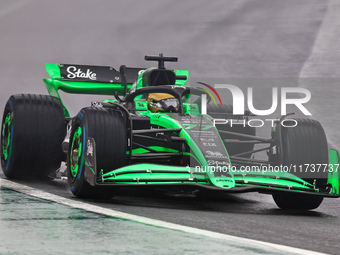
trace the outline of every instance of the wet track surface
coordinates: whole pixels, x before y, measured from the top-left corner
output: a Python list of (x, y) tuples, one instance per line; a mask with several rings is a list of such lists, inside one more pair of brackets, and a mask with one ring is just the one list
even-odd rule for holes
[[(271, 196), (254, 193), (233, 195), (229, 194), (199, 198), (182, 198), (165, 196), (152, 192), (132, 190), (122, 190), (112, 199), (96, 201), (92, 200), (84, 200), (89, 204), (146, 217), (170, 222), (192, 227), (214, 231), (222, 233), (301, 248), (335, 254), (340, 248), (337, 233), (340, 222), (338, 210), (339, 206), (336, 199), (326, 199), (316, 211), (305, 212), (285, 211), (278, 209), (272, 200)], [(66, 181), (56, 180), (51, 182), (17, 182), (67, 198), (80, 200), (73, 197), (68, 189)], [(97, 229), (97, 221), (93, 221), (90, 225)]]
[[(54, 254), (64, 251), (69, 254), (160, 254), (160, 249), (162, 254), (195, 254), (199, 253), (208, 254), (225, 254), (226, 250), (234, 254), (266, 254), (268, 250), (257, 248), (251, 248), (235, 243), (227, 245), (224, 241), (167, 229), (137, 223), (108, 217), (35, 198), (3, 188), (0, 191), (0, 226), (2, 230), (1, 235), (0, 254)], [(288, 254), (283, 252), (274, 252), (271, 254)]]
[[(1, 112), (9, 95), (19, 93), (47, 93), (41, 79), (48, 77), (43, 67), (46, 62), (110, 65), (117, 68), (122, 64), (129, 66), (149, 66), (142, 60), (145, 54), (159, 54), (179, 56), (179, 63), (167, 66), (180, 69), (189, 69), (193, 81), (202, 80), (212, 84), (216, 81), (232, 81), (243, 89), (250, 86), (255, 86), (255, 106), (265, 109), (272, 102), (266, 99), (272, 86), (299, 86), (308, 88), (312, 94), (312, 99), (307, 107), (325, 127), (331, 146), (340, 147), (340, 142), (338, 129), (340, 113), (338, 80), (339, 76), (340, 53), (336, 47), (340, 33), (339, 18), (333, 13), (340, 8), (336, 1), (288, 1), (268, 0), (202, 1), (42, 1), (38, 0), (18, 1), (2, 0), (0, 4), (0, 71), (1, 83), (0, 106)], [(213, 231), (280, 244), (334, 254), (339, 254), (340, 217), (340, 200), (327, 198), (317, 210), (305, 213), (287, 212), (278, 209), (270, 196), (254, 193), (222, 196), (197, 199), (166, 197), (146, 192), (123, 191), (111, 200), (86, 202), (120, 211)], [(43, 218), (61, 219), (56, 229), (72, 228), (78, 231), (77, 238), (84, 231), (84, 227), (98, 229), (98, 235), (114, 237), (112, 232), (106, 232), (106, 225), (116, 225), (111, 219), (35, 200), (6, 190), (1, 190), (1, 219), (21, 219), (22, 215), (16, 213), (22, 209), (29, 212), (26, 221), (1, 221), (1, 225), (13, 230), (12, 225), (24, 223), (27, 228), (35, 218), (34, 212), (39, 212)], [(22, 182), (26, 185), (68, 198), (73, 198), (64, 181), (57, 180), (49, 182)], [(104, 97), (79, 96), (79, 100), (74, 100), (74, 95), (61, 94), (73, 114), (94, 99), (98, 100)], [(58, 244), (45, 242), (42, 247), (50, 246), (56, 253)], [(265, 127), (258, 133), (268, 137), (269, 128)], [(25, 201), (25, 208), (14, 208), (19, 201)], [(44, 220), (43, 228), (52, 227), (48, 221)], [(135, 239), (139, 239), (138, 230), (134, 229)], [(72, 239), (71, 233), (67, 232), (66, 239)], [(81, 245), (91, 239), (82, 239)], [(57, 232), (55, 239), (63, 235)], [(135, 226), (119, 227), (129, 229)], [(15, 213), (8, 216), (7, 211)], [(84, 218), (81, 222), (76, 217)], [(159, 242), (166, 241), (160, 237)]]

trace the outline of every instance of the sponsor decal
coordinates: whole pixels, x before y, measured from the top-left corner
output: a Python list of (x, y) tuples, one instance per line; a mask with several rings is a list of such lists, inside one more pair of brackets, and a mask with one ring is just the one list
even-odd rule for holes
[(229, 178), (218, 178), (217, 180), (216, 178), (216, 183), (221, 182), (229, 182), (233, 183), (234, 182), (233, 179)]
[(216, 151), (206, 151), (206, 153), (205, 157), (208, 158), (228, 158), (228, 157), (224, 155), (220, 152)]
[[(209, 166), (230, 166), (230, 163), (226, 161), (210, 160), (207, 161)], [(227, 158), (226, 156), (222, 156), (223, 158)]]
[(178, 88), (183, 90), (187, 88), (186, 87), (179, 85), (171, 85), (171, 88), (174, 89)]
[(88, 139), (87, 150), (86, 155), (88, 156), (89, 155), (93, 156), (93, 145), (91, 141), (89, 140)]
[(199, 130), (192, 130), (191, 132), (195, 133), (204, 134), (214, 134), (214, 132), (213, 131)]
[(204, 143), (203, 141), (203, 146), (212, 147), (217, 147), (216, 143)]
[(89, 69), (86, 70), (86, 72), (83, 72), (81, 69), (74, 66), (68, 66), (66, 70), (68, 74), (67, 73), (67, 78), (71, 79), (80, 78), (88, 79), (93, 80), (97, 80), (97, 74), (93, 72)]
[(216, 141), (212, 138), (202, 138), (201, 136), (200, 140), (204, 142), (213, 142)]
[(91, 105), (93, 107), (100, 108), (104, 107), (103, 106), (101, 102), (93, 101), (92, 100)]

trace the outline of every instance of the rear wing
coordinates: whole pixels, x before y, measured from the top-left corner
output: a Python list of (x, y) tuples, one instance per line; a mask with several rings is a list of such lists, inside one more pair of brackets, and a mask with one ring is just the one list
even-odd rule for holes
[(46, 66), (46, 71), (52, 79), (45, 79), (43, 80), (50, 95), (59, 98), (64, 108), (64, 112), (65, 116), (69, 117), (69, 113), (61, 99), (58, 91), (61, 90), (67, 93), (82, 94), (105, 95), (113, 95), (116, 93), (119, 95), (125, 95), (127, 91), (129, 91), (132, 85), (137, 79), (140, 72), (147, 68), (134, 68), (122, 66), (121, 68), (122, 72), (119, 72), (112, 67), (108, 66), (100, 66), (78, 65), (67, 64), (47, 63)]
[[(101, 66), (79, 65), (66, 64), (46, 63), (46, 70), (52, 79), (64, 81), (90, 82), (118, 84), (122, 84), (122, 76), (120, 72), (116, 71), (113, 67), (107, 66)], [(141, 68), (125, 67), (126, 80), (129, 85), (133, 83), (137, 80), (139, 72), (147, 68)]]
[[(125, 95), (130, 90), (134, 83), (136, 84), (135, 88), (139, 88), (143, 86), (142, 74), (148, 68), (137, 68), (121, 66), (119, 72), (112, 67), (108, 66), (75, 65), (69, 64), (46, 63), (46, 70), (51, 78), (43, 80), (50, 95), (59, 98), (64, 107), (64, 112), (65, 116), (69, 117), (69, 113), (61, 99), (58, 91), (61, 90), (67, 93), (82, 94), (105, 95), (113, 95), (116, 93), (119, 95)], [(186, 79), (177, 79), (175, 85), (184, 85), (188, 78), (188, 70), (174, 70), (176, 77), (184, 76)]]

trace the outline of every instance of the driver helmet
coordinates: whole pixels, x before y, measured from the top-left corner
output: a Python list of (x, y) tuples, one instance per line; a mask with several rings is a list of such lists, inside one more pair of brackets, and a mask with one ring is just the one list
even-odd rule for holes
[(147, 100), (148, 108), (151, 112), (155, 113), (160, 112), (178, 112), (179, 102), (173, 95), (166, 93), (150, 93)]

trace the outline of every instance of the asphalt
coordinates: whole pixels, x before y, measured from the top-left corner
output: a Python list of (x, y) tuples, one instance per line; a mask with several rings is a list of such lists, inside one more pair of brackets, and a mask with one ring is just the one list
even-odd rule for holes
[[(2, 230), (0, 234), (1, 239), (0, 254), (56, 254), (63, 252), (70, 254), (185, 254), (225, 254), (226, 250), (233, 254), (271, 254), (280, 255), (287, 254), (285, 250), (256, 245), (248, 245), (243, 242), (228, 242), (214, 238), (200, 235), (195, 235), (181, 231), (164, 228), (106, 216), (67, 206), (26, 195), (4, 188), (0, 188), (0, 225)], [(292, 252), (288, 254), (296, 254)]]
[[(307, 107), (324, 126), (331, 146), (340, 147), (340, 142), (337, 126), (339, 122), (338, 80), (340, 73), (337, 67), (340, 60), (337, 47), (340, 30), (338, 14), (339, 5), (338, 1), (298, 0), (281, 1), (277, 0), (181, 1), (132, 0), (122, 1), (82, 1), (2, 0), (0, 4), (0, 72), (1, 82), (0, 107), (4, 106), (9, 95), (19, 93), (47, 93), (41, 80), (47, 77), (44, 67), (45, 62), (108, 65), (118, 68), (122, 64), (129, 66), (146, 66), (142, 56), (161, 53), (179, 57), (179, 62), (168, 64), (171, 68), (188, 69), (194, 82), (199, 80), (213, 84), (217, 81), (239, 85), (245, 91), (246, 87), (254, 86), (256, 106), (266, 108), (271, 102), (269, 98), (271, 87), (298, 86), (308, 88), (313, 96)], [(94, 204), (134, 214), (233, 235), (334, 254), (339, 254), (339, 199), (326, 199), (317, 210), (305, 213), (283, 212), (276, 207), (270, 196), (256, 193), (197, 199), (170, 198), (135, 192), (120, 194), (111, 200), (101, 201), (87, 201)], [(36, 182), (24, 183), (64, 197), (72, 197), (64, 181), (57, 180), (45, 183)], [(103, 97), (78, 96), (61, 94), (73, 114), (94, 99), (98, 100)], [(268, 127), (258, 131), (262, 135), (269, 135)]]

